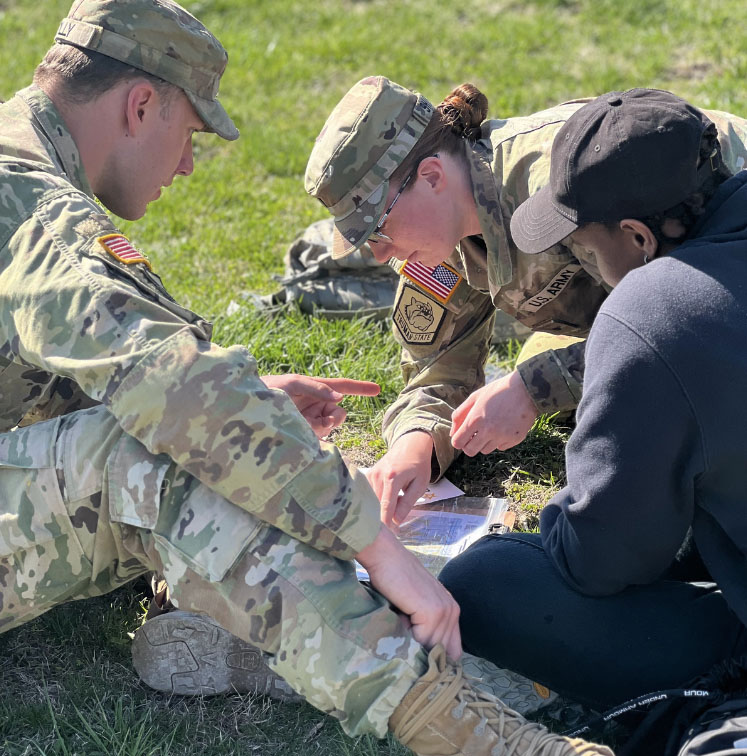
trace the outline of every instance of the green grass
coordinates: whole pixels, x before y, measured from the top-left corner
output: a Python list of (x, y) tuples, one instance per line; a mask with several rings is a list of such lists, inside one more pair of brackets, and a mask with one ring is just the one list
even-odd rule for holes
[[(195, 175), (175, 182), (141, 222), (122, 227), (150, 256), (176, 298), (214, 321), (216, 341), (249, 345), (265, 373), (286, 370), (378, 380), (383, 387), (381, 398), (348, 400), (349, 422), (335, 437), (353, 458), (369, 462), (385, 450), (377, 435), (383, 409), (400, 388), (397, 351), (389, 332), (373, 322), (312, 320), (291, 309), (272, 318), (256, 315), (248, 306), (228, 317), (229, 302), (246, 303), (246, 294), (271, 292), (287, 246), (309, 223), (325, 216), (323, 208), (303, 192), (305, 161), (325, 117), (349, 86), (365, 75), (384, 74), (438, 102), (454, 85), (471, 80), (488, 95), (493, 118), (526, 114), (564, 100), (632, 86), (669, 88), (699, 105), (747, 114), (747, 9), (744, 0), (468, 0), (457, 3), (434, 0), (185, 0), (185, 5), (215, 31), (231, 53), (220, 96), (243, 134), (236, 144), (206, 134), (197, 138)], [(140, 622), (143, 585), (137, 584), (98, 600), (58, 608), (28, 625), (0, 636), (0, 753), (12, 755), (68, 754), (310, 754), (367, 756), (406, 753), (392, 741), (346, 740), (339, 727), (307, 706), (279, 706), (260, 699), (235, 696), (203, 701), (170, 699), (141, 687), (129, 666), (129, 635)], [(543, 503), (563, 481), (562, 447), (569, 433), (562, 423), (542, 421), (520, 448), (456, 463), (449, 476), (474, 495), (508, 495), (521, 511), (523, 527), (533, 528)], [(0, 0), (0, 99), (27, 85), (70, 0)], [(510, 364), (516, 355), (515, 345), (493, 358)]]

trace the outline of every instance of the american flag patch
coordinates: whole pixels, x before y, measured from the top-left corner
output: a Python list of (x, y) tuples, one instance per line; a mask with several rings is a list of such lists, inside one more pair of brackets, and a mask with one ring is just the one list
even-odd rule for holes
[(126, 237), (120, 234), (109, 234), (96, 239), (109, 254), (120, 262), (128, 265), (139, 263), (144, 263), (148, 268), (152, 270), (151, 262), (141, 253), (134, 248)]
[(461, 275), (444, 263), (434, 267), (425, 266), (417, 262), (412, 262), (408, 260), (400, 270), (400, 274), (405, 276), (415, 283), (421, 288), (443, 302), (447, 302), (462, 279)]

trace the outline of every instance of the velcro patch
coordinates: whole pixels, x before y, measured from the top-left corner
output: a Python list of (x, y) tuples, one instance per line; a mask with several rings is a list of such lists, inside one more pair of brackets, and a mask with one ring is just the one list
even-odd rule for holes
[(430, 344), (434, 341), (445, 315), (446, 309), (438, 304), (418, 290), (409, 286), (403, 286), (399, 297), (394, 307), (393, 320), (404, 341), (411, 344)]
[(418, 286), (443, 303), (447, 303), (462, 279), (461, 275), (451, 267), (443, 264), (433, 267), (426, 266), (416, 262), (408, 261), (400, 269), (400, 275), (405, 276)]
[(582, 270), (582, 266), (577, 263), (569, 263), (563, 267), (541, 291), (534, 294), (524, 301), (518, 308), (519, 311), (530, 312), (535, 312), (539, 310), (547, 304), (555, 300), (560, 293), (566, 288), (576, 274)]
[(120, 262), (128, 265), (142, 263), (152, 270), (152, 266), (149, 260), (141, 253), (135, 249), (126, 237), (120, 234), (108, 234), (97, 239), (101, 246), (113, 257)]

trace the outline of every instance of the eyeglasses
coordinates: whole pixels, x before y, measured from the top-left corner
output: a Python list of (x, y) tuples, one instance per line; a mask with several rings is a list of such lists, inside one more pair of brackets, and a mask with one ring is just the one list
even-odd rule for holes
[(388, 236), (380, 231), (386, 221), (397, 201), (414, 174), (414, 172), (408, 175), (403, 182), (388, 208), (381, 217), (368, 239), (368, 243), (376, 243), (380, 242), (391, 243), (394, 241)]

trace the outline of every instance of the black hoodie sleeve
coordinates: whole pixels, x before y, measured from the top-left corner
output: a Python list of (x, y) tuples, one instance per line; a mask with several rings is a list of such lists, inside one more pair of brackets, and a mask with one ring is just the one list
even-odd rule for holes
[(578, 423), (566, 449), (568, 485), (553, 498), (541, 515), (541, 536), (547, 554), (569, 584), (582, 593), (593, 595), (613, 594), (635, 584), (646, 584), (656, 579), (672, 563), (692, 521), (696, 477), (702, 469), (704, 457), (699, 426), (682, 379), (667, 357), (666, 341), (653, 347), (617, 314), (603, 311), (598, 317), (587, 346), (584, 394), (578, 413)]

